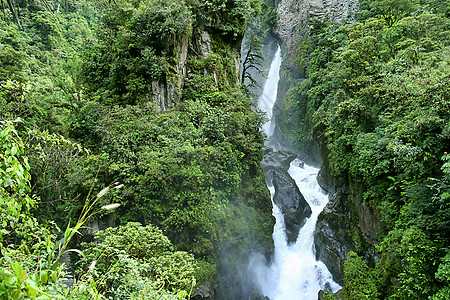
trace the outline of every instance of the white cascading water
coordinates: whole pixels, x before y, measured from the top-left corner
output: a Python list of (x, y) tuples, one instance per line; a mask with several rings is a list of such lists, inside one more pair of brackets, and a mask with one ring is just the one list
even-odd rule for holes
[[(294, 160), (291, 164), (288, 172), (295, 181), (300, 191), (311, 208), (312, 213), (299, 232), (297, 239), (294, 244), (288, 245), (284, 225), (284, 219), (279, 209), (273, 202), (273, 214), (276, 219), (273, 235), (275, 249), (273, 261), (270, 265), (265, 264), (260, 258), (258, 262), (253, 261), (253, 270), (263, 294), (273, 300), (308, 300), (317, 299), (319, 290), (326, 289), (335, 292), (341, 288), (338, 284), (333, 281), (332, 276), (325, 265), (320, 261), (316, 261), (314, 251), (314, 232), (318, 216), (328, 202), (328, 197), (321, 189), (316, 179), (319, 169), (303, 164), (298, 160)], [(281, 51), (279, 46), (271, 65), (268, 78), (264, 86), (263, 93), (258, 102), (259, 108), (267, 113), (270, 120), (262, 127), (270, 139), (274, 130), (274, 123), (272, 119), (272, 111), (276, 100), (281, 60)], [(272, 198), (275, 192), (274, 186), (269, 186)]]
[(277, 98), (277, 93), (279, 78), (279, 73), (281, 65), (282, 60), (281, 55), (281, 49), (282, 48), (278, 47), (270, 67), (268, 77), (265, 83), (263, 88), (263, 92), (261, 96), (258, 100), (258, 106), (262, 111), (266, 112), (269, 119), (262, 127), (265, 133), (270, 137), (273, 133), (275, 124), (274, 124), (272, 116), (273, 116), (273, 108)]

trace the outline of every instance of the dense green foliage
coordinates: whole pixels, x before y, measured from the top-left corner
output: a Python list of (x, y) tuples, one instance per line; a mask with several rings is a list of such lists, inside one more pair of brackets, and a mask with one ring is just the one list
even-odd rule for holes
[[(17, 22), (13, 10), (5, 9), (0, 25), (0, 120), (22, 119), (13, 127), (10, 122), (2, 126), (1, 147), (5, 163), (1, 166), (2, 218), (1, 227), (2, 255), (0, 276), (7, 284), (0, 286), (0, 293), (9, 297), (86, 299), (108, 297), (112, 299), (182, 299), (187, 297), (195, 286), (195, 276), (200, 284), (214, 281), (216, 263), (237, 263), (252, 246), (262, 249), (270, 248), (272, 221), (270, 203), (261, 168), (263, 137), (259, 128), (263, 121), (238, 83), (236, 61), (247, 20), (261, 10), (260, 0), (180, 1), (147, 0), (143, 1), (103, 1), (95, 2), (19, 1)], [(154, 102), (155, 87), (174, 88), (177, 97), (165, 108)], [(78, 262), (68, 275), (60, 263), (60, 256), (71, 247), (75, 248), (72, 263)], [(85, 227), (98, 223), (105, 228), (105, 224), (117, 226), (96, 234), (94, 243), (80, 243), (92, 237)], [(208, 53), (199, 56), (203, 31), (209, 34)], [(61, 280), (72, 276), (76, 279), (74, 287), (67, 289)], [(154, 242), (156, 251), (146, 250), (145, 254), (133, 247), (149, 247)], [(180, 70), (181, 59), (186, 69)]]
[[(361, 258), (353, 257), (346, 265), (346, 280), (343, 294), (349, 299), (424, 299), (428, 298), (441, 299), (448, 290), (448, 262), (450, 221), (448, 153), (450, 149), (450, 89), (450, 51), (448, 1), (362, 1), (357, 23), (341, 25), (317, 21), (313, 22), (310, 37), (299, 45), (298, 54), (299, 68), (305, 69), (308, 78), (289, 91), (283, 110), (282, 128), (293, 143), (300, 144), (315, 138), (322, 146), (325, 158), (324, 166), (338, 182), (358, 185), (363, 190), (362, 201), (380, 211), (382, 228), (377, 249), (381, 254), (381, 259), (373, 269), (364, 266)], [(298, 124), (295, 128), (290, 127), (291, 123)]]
[(164, 295), (157, 290), (163, 289), (168, 290), (182, 298), (187, 297), (195, 286), (194, 272), (197, 268), (193, 255), (180, 251), (174, 251), (173, 247), (168, 238), (164, 236), (160, 230), (151, 225), (143, 227), (138, 223), (129, 222), (126, 225), (114, 228), (110, 227), (103, 231), (96, 233), (94, 242), (83, 245), (83, 256), (80, 263), (86, 276), (91, 276), (99, 283), (100, 289), (105, 291), (105, 296), (117, 299), (131, 298), (142, 299), (163, 299), (171, 294)]
[(160, 80), (168, 72), (169, 64), (165, 57), (170, 58), (175, 42), (192, 29), (193, 17), (185, 2), (175, 1), (160, 1), (137, 1), (132, 3), (124, 1), (119, 2), (118, 6), (108, 6), (107, 10), (102, 19), (102, 25), (98, 35), (99, 42), (94, 44), (85, 55), (82, 69), (84, 81), (90, 83), (84, 87), (96, 100), (111, 103), (133, 104), (147, 102), (151, 100), (151, 82)]
[[(2, 243), (0, 263), (0, 298), (5, 299), (103, 299), (108, 296), (119, 299), (126, 297), (132, 299), (183, 299), (189, 295), (195, 285), (194, 272), (196, 268), (192, 254), (174, 250), (168, 238), (163, 235), (161, 231), (152, 226), (143, 227), (136, 223), (129, 223), (124, 226), (110, 229), (95, 235), (101, 242), (82, 245), (83, 253), (75, 249), (67, 250), (68, 243), (80, 229), (83, 224), (95, 214), (92, 209), (95, 203), (112, 188), (107, 187), (91, 199), (86, 199), (81, 215), (74, 227), (67, 227), (62, 238), (57, 242), (49, 227), (43, 225), (29, 212), (34, 200), (26, 192), (30, 190), (30, 167), (24, 154), (26, 147), (11, 122), (2, 122), (0, 134), (0, 153), (3, 159), (0, 169), (2, 180), (0, 184), (0, 198), (2, 207), (0, 237)], [(80, 270), (80, 279), (67, 288), (65, 282), (68, 275), (60, 262), (61, 257), (69, 250), (83, 255), (81, 263), (90, 263), (89, 268)], [(46, 135), (47, 139), (57, 143), (61, 140), (53, 136)], [(103, 206), (102, 209), (110, 209), (118, 205)], [(115, 190), (121, 185), (114, 185)]]
[[(28, 125), (37, 124), (40, 128), (60, 132), (70, 110), (76, 106), (81, 94), (76, 76), (79, 60), (79, 53), (85, 46), (86, 41), (92, 39), (92, 28), (98, 21), (98, 13), (82, 1), (71, 2), (67, 0), (57, 15), (40, 6), (40, 1), (33, 2), (24, 1), (19, 4), (23, 31), (5, 15), (7, 19), (0, 19), (0, 104), (2, 108), (0, 115), (1, 119), (13, 119), (17, 117), (23, 118)], [(47, 1), (54, 11), (57, 6), (57, 2)]]
[(1, 206), (2, 212), (0, 222), (0, 241), (8, 245), (18, 243), (14, 240), (20, 239), (24, 231), (34, 224), (28, 224), (30, 220), (28, 215), (30, 210), (34, 203), (34, 199), (27, 194), (30, 189), (29, 183), (30, 177), (28, 159), (20, 157), (24, 154), (24, 145), (11, 122), (3, 122), (0, 136), (2, 159), (0, 169), (1, 178), (0, 179)]
[[(237, 76), (233, 59), (235, 38), (242, 37), (245, 21), (255, 3), (246, 1), (226, 2), (209, 9), (210, 2), (179, 2), (173, 5), (166, 1), (156, 1), (160, 6), (143, 2), (126, 6), (112, 6), (105, 14), (100, 32), (102, 40), (90, 48), (83, 64), (84, 84), (89, 99), (73, 115), (69, 130), (70, 135), (92, 150), (100, 166), (99, 175), (104, 186), (114, 180), (125, 184), (125, 188), (113, 195), (111, 201), (123, 203), (119, 210), (121, 224), (130, 221), (151, 222), (160, 226), (181, 249), (188, 249), (199, 257), (209, 257), (215, 252), (248, 248), (250, 232), (264, 228), (256, 237), (259, 244), (268, 236), (271, 221), (268, 217), (267, 192), (264, 188), (262, 172), (259, 167), (263, 140), (259, 130), (263, 118), (254, 112), (251, 104), (237, 85)], [(189, 74), (180, 89), (181, 100), (175, 109), (159, 113), (160, 107), (151, 104), (149, 97), (153, 81), (174, 82), (167, 78), (182, 76), (173, 68), (178, 62), (177, 44), (184, 42), (183, 34), (189, 36), (189, 46), (195, 49), (202, 23), (210, 30), (212, 54), (200, 57), (193, 51), (188, 51), (186, 64)], [(162, 19), (152, 15), (164, 10), (169, 33), (159, 32), (165, 26), (149, 22)], [(166, 68), (154, 76), (140, 71), (153, 72), (158, 69), (147, 64), (147, 59), (154, 60), (157, 66)], [(247, 227), (258, 221), (265, 225), (257, 228)], [(233, 20), (237, 22), (233, 26), (221, 24)], [(234, 215), (234, 220), (227, 225), (228, 217)], [(126, 76), (136, 76), (136, 82)], [(231, 19), (229, 14), (240, 16)], [(174, 22), (186, 22), (175, 26)], [(136, 63), (125, 62), (129, 58)], [(126, 66), (127, 71), (118, 66)]]
[[(0, 217), (1, 228), (0, 233), (1, 248), (0, 269), (0, 295), (2, 299), (92, 299), (96, 295), (95, 282), (91, 281), (89, 293), (85, 287), (90, 284), (85, 281), (80, 281), (73, 291), (60, 284), (64, 277), (63, 267), (59, 263), (59, 259), (66, 249), (67, 244), (77, 229), (69, 227), (61, 241), (57, 246), (56, 239), (47, 226), (44, 226), (29, 212), (35, 200), (28, 195), (30, 188), (30, 167), (26, 157), (23, 157), (26, 147), (12, 123), (2, 121), (0, 129), (0, 153), (2, 157), (0, 189), (0, 200), (2, 211)], [(84, 287), (84, 291), (77, 289)]]
[[(97, 120), (89, 127), (83, 126), (84, 138), (91, 136), (101, 137), (97, 145), (103, 152), (99, 159), (105, 168), (100, 171), (100, 177), (110, 178), (125, 184), (125, 188), (119, 192), (112, 194), (112, 201), (124, 204), (119, 210), (120, 219), (122, 223), (132, 220), (144, 221), (151, 220), (162, 227), (173, 239), (178, 238), (184, 247), (200, 255), (211, 252), (213, 245), (222, 240), (224, 234), (239, 236), (246, 232), (245, 215), (249, 214), (255, 218), (259, 216), (254, 212), (247, 212), (244, 208), (236, 210), (228, 205), (230, 201), (235, 204), (247, 198), (264, 203), (265, 194), (259, 194), (263, 188), (263, 183), (259, 186), (247, 186), (250, 177), (262, 178), (258, 165), (261, 154), (262, 139), (252, 139), (259, 131), (260, 117), (251, 113), (251, 106), (239, 90), (226, 95), (216, 91), (214, 95), (202, 94), (209, 100), (226, 102), (227, 106), (223, 108), (203, 102), (185, 101), (179, 110), (157, 115), (152, 107), (126, 106), (105, 107), (94, 103), (87, 105), (74, 124), (88, 124), (87, 120)], [(230, 214), (235, 215), (235, 221), (243, 222), (234, 229), (242, 232), (229, 233), (215, 223), (227, 221), (221, 218)]]

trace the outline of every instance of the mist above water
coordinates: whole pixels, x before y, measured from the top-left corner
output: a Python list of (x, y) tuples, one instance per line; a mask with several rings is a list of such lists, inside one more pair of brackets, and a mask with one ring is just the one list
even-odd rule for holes
[[(273, 208), (273, 214), (276, 219), (273, 235), (275, 249), (273, 259), (268, 263), (262, 255), (254, 255), (249, 265), (249, 273), (257, 283), (262, 294), (272, 300), (317, 299), (319, 290), (327, 290), (335, 292), (341, 288), (338, 284), (333, 281), (332, 276), (325, 265), (320, 261), (316, 261), (314, 250), (314, 232), (319, 214), (328, 202), (328, 197), (321, 189), (316, 179), (319, 169), (307, 165), (296, 159), (291, 163), (288, 173), (295, 181), (300, 191), (311, 208), (312, 213), (300, 230), (295, 244), (288, 245), (285, 229), (284, 218), (279, 208), (274, 204), (273, 199), (276, 190), (272, 184), (268, 182), (268, 187), (271, 193)], [(266, 146), (270, 145), (270, 139), (273, 134), (275, 125), (273, 118), (273, 108), (276, 101), (281, 61), (281, 50), (279, 46), (271, 63), (268, 77), (262, 94), (258, 101), (258, 107), (267, 113), (269, 121), (262, 126), (269, 139)]]

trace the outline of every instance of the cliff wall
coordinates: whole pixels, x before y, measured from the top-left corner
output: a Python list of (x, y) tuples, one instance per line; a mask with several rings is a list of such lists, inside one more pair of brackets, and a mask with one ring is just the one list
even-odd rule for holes
[[(225, 41), (217, 34), (211, 34), (211, 29), (207, 26), (197, 28), (193, 28), (186, 34), (180, 37), (174, 45), (172, 64), (170, 73), (162, 80), (152, 82), (151, 90), (152, 90), (151, 96), (152, 102), (158, 106), (160, 111), (164, 111), (172, 107), (182, 99), (185, 81), (198, 70), (192, 70), (192, 63), (190, 66), (188, 61), (197, 60), (204, 60), (214, 54), (218, 55), (218, 52), (223, 52), (222, 46), (227, 45), (228, 52), (222, 58), (230, 60), (232, 67), (230, 70), (225, 70), (225, 81), (226, 85), (231, 86), (238, 84), (238, 76), (240, 73), (240, 67), (241, 55), (240, 51), (241, 45), (241, 38), (233, 41)], [(220, 84), (218, 79), (220, 70), (205, 67), (203, 71), (205, 75), (210, 74), (214, 75), (216, 85)], [(214, 50), (213, 45), (219, 46)]]
[(277, 11), (279, 19), (275, 28), (275, 33), (282, 45), (288, 67), (293, 67), (292, 60), (295, 56), (297, 46), (301, 40), (308, 32), (308, 23), (314, 19), (322, 19), (327, 18), (338, 22), (352, 17), (356, 9), (358, 0), (281, 0), (278, 6)]

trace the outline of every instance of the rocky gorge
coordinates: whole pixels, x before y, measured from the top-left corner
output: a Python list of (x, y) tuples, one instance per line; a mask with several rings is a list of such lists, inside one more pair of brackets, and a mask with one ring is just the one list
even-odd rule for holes
[(7, 1), (0, 23), (0, 156), (5, 158), (0, 166), (0, 298), (11, 299), (165, 299), (331, 300), (336, 299), (447, 299), (450, 292), (450, 172), (450, 5), (446, 1), (342, 0), (179, 0), (49, 1)]
[[(287, 142), (281, 129), (277, 129), (278, 140), (286, 144), (290, 151), (294, 152), (305, 160), (315, 165), (320, 165), (322, 169), (318, 175), (319, 185), (328, 193), (330, 200), (319, 216), (314, 236), (316, 252), (316, 258), (324, 262), (338, 283), (343, 284), (344, 277), (343, 268), (343, 262), (349, 258), (348, 252), (358, 250), (366, 254), (366, 259), (373, 263), (378, 259), (373, 247), (377, 241), (377, 236), (380, 229), (380, 219), (379, 212), (367, 206), (362, 199), (360, 188), (357, 183), (349, 183), (338, 182), (329, 172), (326, 146), (320, 138), (311, 143), (304, 144), (304, 148), (296, 148)], [(274, 30), (276, 38), (279, 42), (283, 50), (283, 60), (280, 78), (279, 94), (276, 104), (275, 120), (284, 118), (281, 108), (285, 97), (293, 83), (302, 80), (302, 75), (296, 67), (294, 63), (297, 48), (303, 39), (308, 37), (310, 22), (315, 19), (338, 22), (352, 18), (357, 10), (358, 1), (353, 0), (345, 1), (333, 1), (283, 0), (278, 4), (277, 11), (279, 18)], [(299, 217), (299, 222), (303, 219)]]

